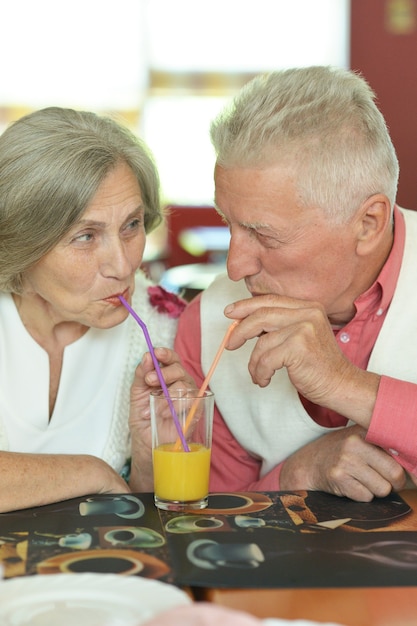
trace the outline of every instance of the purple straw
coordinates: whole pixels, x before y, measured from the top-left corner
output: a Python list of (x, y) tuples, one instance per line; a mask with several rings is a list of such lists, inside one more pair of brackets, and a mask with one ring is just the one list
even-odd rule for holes
[(145, 324), (133, 309), (128, 303), (123, 296), (119, 295), (118, 298), (133, 317), (142, 329), (151, 355), (159, 381), (169, 405), (175, 424), (179, 436), (185, 452), (189, 452), (190, 450), (186, 441), (180, 425), (179, 420), (174, 407), (167, 388), (157, 359), (154, 350), (149, 333)]

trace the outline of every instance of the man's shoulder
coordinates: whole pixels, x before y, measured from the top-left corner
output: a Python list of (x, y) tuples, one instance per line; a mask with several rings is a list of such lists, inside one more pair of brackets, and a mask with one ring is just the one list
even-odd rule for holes
[(218, 275), (202, 294), (202, 300), (211, 300), (216, 296), (221, 298), (225, 298), (230, 302), (240, 299), (251, 297), (246, 287), (244, 280), (238, 281), (236, 282), (231, 280), (226, 273), (223, 273)]
[(417, 223), (417, 210), (414, 210), (398, 206), (398, 208), (400, 212), (403, 216), (406, 222), (412, 222)]

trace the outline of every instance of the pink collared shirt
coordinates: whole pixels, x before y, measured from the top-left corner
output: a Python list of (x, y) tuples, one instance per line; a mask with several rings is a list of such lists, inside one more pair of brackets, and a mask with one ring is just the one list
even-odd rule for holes
[[(405, 231), (404, 218), (396, 206), (394, 212), (394, 218), (395, 228), (393, 245), (390, 254), (377, 279), (369, 289), (358, 297), (355, 301), (356, 312), (352, 320), (335, 332), (335, 337), (341, 350), (352, 363), (363, 370), (367, 369), (368, 364), (371, 353), (383, 324), (390, 304), (393, 297), (399, 274), (405, 245)], [(348, 420), (335, 412), (313, 404), (307, 400), (302, 399), (303, 404), (311, 417), (319, 424), (326, 427), (345, 426)]]
[[(393, 245), (390, 254), (375, 283), (355, 301), (356, 313), (353, 319), (341, 329), (334, 333), (341, 349), (350, 361), (362, 369), (366, 369), (372, 350), (393, 296), (398, 278), (405, 244), (405, 226), (403, 217), (397, 206), (394, 210), (395, 229)], [(381, 376), (378, 394), (366, 440), (386, 450), (410, 473), (417, 473), (416, 443), (417, 439), (417, 385), (385, 376)], [(234, 438), (219, 412), (215, 409), (210, 489), (214, 491), (231, 490), (254, 490), (263, 491), (279, 489), (279, 476), (282, 463), (259, 479), (260, 462), (249, 455)], [(189, 373), (201, 384), (204, 378), (200, 363), (201, 352), (200, 301), (199, 297), (188, 306), (186, 314), (186, 332), (181, 332), (181, 319), (175, 347)], [(303, 399), (303, 403), (310, 416), (318, 423), (326, 427), (344, 426), (347, 422), (346, 418)], [(396, 414), (402, 414), (401, 423), (392, 421), (394, 402)]]

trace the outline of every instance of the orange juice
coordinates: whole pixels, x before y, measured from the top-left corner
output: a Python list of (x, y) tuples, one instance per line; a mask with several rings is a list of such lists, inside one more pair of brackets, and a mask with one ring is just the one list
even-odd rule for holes
[(155, 495), (160, 499), (184, 502), (198, 500), (207, 496), (209, 484), (210, 454), (211, 450), (199, 443), (189, 443), (190, 451), (177, 450), (176, 442), (159, 445), (153, 452), (154, 484)]

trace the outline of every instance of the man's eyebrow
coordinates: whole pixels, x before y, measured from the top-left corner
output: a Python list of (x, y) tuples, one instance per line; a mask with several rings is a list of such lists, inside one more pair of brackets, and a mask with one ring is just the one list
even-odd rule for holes
[(271, 226), (271, 225), (265, 223), (259, 222), (240, 222), (240, 225), (246, 228), (253, 229), (264, 229), (272, 231), (274, 230)]
[[(239, 222), (239, 225), (244, 228), (256, 230), (259, 229), (264, 229), (273, 232), (276, 230), (269, 224), (264, 223), (260, 222)], [(214, 205), (215, 209), (224, 222), (227, 223), (227, 219), (219, 207), (215, 203)]]
[(216, 203), (215, 201), (214, 203), (214, 207), (217, 213), (224, 219), (225, 219), (225, 217), (223, 213), (219, 207)]

